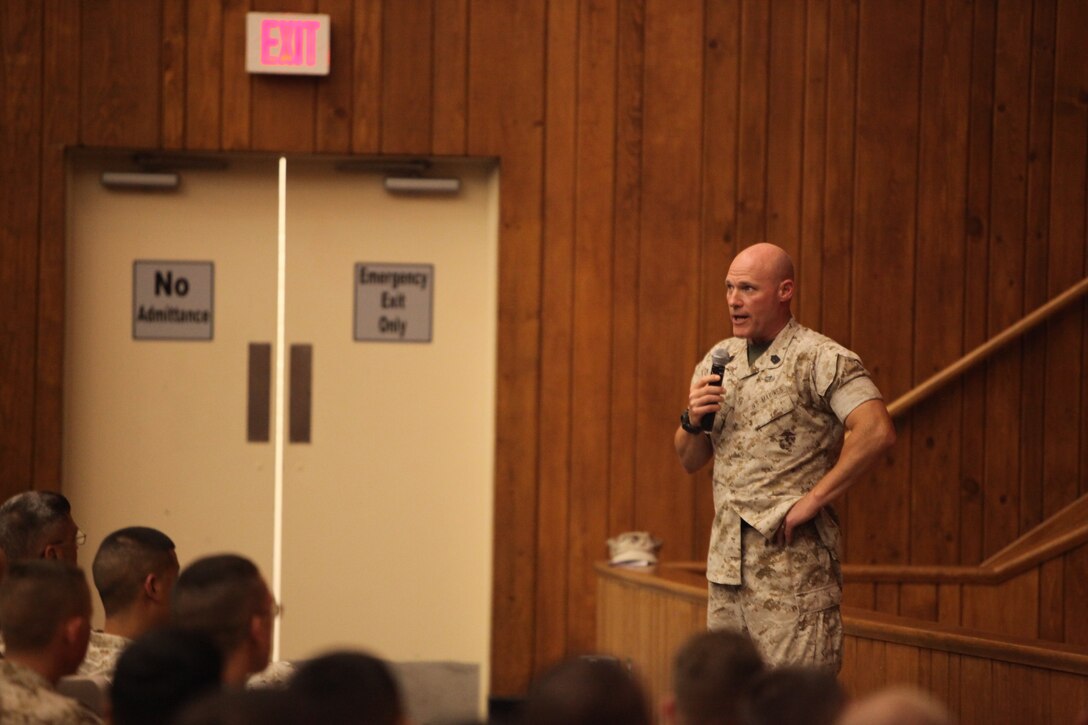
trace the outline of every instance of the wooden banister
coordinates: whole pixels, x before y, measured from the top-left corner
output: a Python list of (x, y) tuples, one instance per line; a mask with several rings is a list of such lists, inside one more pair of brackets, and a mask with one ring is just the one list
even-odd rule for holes
[(1037, 309), (947, 367), (929, 378), (895, 400), (887, 408), (893, 418), (901, 415), (970, 368), (984, 360), (1008, 343), (1029, 331), (1046, 320), (1060, 310), (1088, 293), (1088, 277), (1078, 283)]

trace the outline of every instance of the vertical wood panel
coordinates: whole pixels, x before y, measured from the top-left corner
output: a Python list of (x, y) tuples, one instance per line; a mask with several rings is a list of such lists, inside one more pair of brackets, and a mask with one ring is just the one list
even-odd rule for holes
[[(595, 608), (593, 562), (603, 557), (605, 538), (621, 532), (609, 529), (609, 489), (601, 483), (609, 480), (608, 458), (600, 454), (609, 447), (609, 429), (598, 413), (607, 409), (611, 395), (622, 395), (629, 389), (630, 381), (612, 370), (611, 344), (602, 332), (611, 328), (613, 201), (615, 154), (615, 95), (617, 10), (615, 0), (588, 0), (579, 5), (577, 106), (577, 172), (575, 186), (575, 238), (574, 315), (571, 394), (571, 429), (577, 432), (571, 444), (571, 611), (591, 611)], [(570, 618), (568, 640), (573, 651), (591, 651), (594, 644), (593, 620), (586, 617)]]
[(334, 71), (317, 82), (316, 115), (316, 147), (319, 152), (348, 153), (351, 148), (351, 117), (353, 77), (353, 51), (355, 44), (351, 34), (354, 23), (353, 0), (319, 0), (318, 11), (330, 15), (331, 35), (330, 66)]
[(381, 102), (382, 122), (381, 149), (383, 153), (396, 154), (429, 152), (432, 133), (433, 74), (432, 70), (434, 0), (416, 0), (412, 2), (385, 2), (383, 16), (382, 65), (382, 98)]
[[(770, 10), (768, 58), (771, 71), (768, 79), (767, 102), (767, 150), (766, 239), (786, 249), (799, 267), (801, 260), (801, 201), (804, 118), (806, 9), (804, 2), (771, 3)], [(798, 319), (804, 322), (806, 296), (802, 287), (792, 309)]]
[[(1052, 296), (1085, 276), (1086, 219), (1084, 210), (1088, 202), (1088, 143), (1085, 130), (1088, 124), (1088, 58), (1083, 41), (1083, 29), (1088, 26), (1088, 6), (1078, 2), (1062, 2), (1058, 5), (1053, 123), (1054, 160), (1052, 166), (1048, 286)], [(1080, 467), (1088, 453), (1084, 404), (1084, 379), (1088, 353), (1083, 349), (1084, 304), (1068, 310), (1048, 325), (1044, 428), (1049, 431), (1071, 433), (1077, 420), (1082, 435), (1051, 435), (1047, 437), (1043, 476), (1048, 483), (1043, 502), (1044, 513), (1052, 514), (1075, 499), (1083, 490), (1083, 479), (1088, 472)]]
[[(921, 4), (914, 2), (897, 2), (861, 6), (859, 46), (857, 157), (853, 294), (861, 303), (852, 313), (853, 349), (859, 353), (886, 397), (894, 396), (910, 388), (911, 370), (898, 362), (911, 359), (912, 310), (896, 302), (913, 295), (916, 181), (921, 31)], [(868, 486), (850, 502), (851, 547), (864, 546), (867, 557), (886, 562), (905, 562), (909, 555), (909, 521), (905, 516), (888, 517), (887, 512), (909, 510), (910, 427), (905, 424), (899, 426), (899, 444), (894, 454), (894, 467), (882, 466), (880, 486)]]
[[(970, 350), (987, 340), (986, 316), (988, 249), (986, 242), (990, 208), (991, 112), (993, 100), (994, 44), (996, 10), (993, 3), (975, 3), (972, 31), (972, 55), (968, 145), (967, 233), (964, 263), (964, 350)], [(982, 559), (982, 488), (984, 477), (984, 435), (986, 420), (984, 374), (976, 369), (965, 376), (963, 384), (963, 433), (961, 453), (960, 558), (962, 563), (979, 563)]]
[(185, 0), (162, 0), (162, 89), (161, 112), (162, 123), (161, 138), (163, 147), (167, 149), (183, 149), (185, 138), (186, 80), (187, 13)]
[(767, 240), (766, 209), (767, 119), (768, 91), (769, 17), (770, 3), (760, 0), (742, 0), (740, 19), (740, 67), (738, 83), (739, 105), (737, 172), (737, 239), (739, 248)]
[(1088, 645), (1088, 619), (1085, 615), (1085, 602), (1088, 602), (1088, 578), (1085, 574), (1088, 570), (1088, 546), (1082, 546), (1065, 556), (1064, 586), (1063, 597), (1065, 607), (1064, 618), (1065, 631), (1063, 641), (1071, 644)]
[[(281, 76), (255, 73), (250, 79), (251, 99), (251, 145), (256, 150), (274, 150), (278, 152), (297, 152), (308, 153), (315, 151), (316, 103), (316, 87), (312, 79), (305, 76)], [(253, 12), (279, 12), (312, 13), (316, 7), (314, 0), (253, 0)]]
[(42, 22), (43, 9), (40, 4), (6, 3), (0, 6), (0, 221), (0, 338), (0, 489), (6, 497), (31, 486), (33, 474), (33, 435), (35, 415), (35, 370), (36, 322), (34, 312), (19, 316), (14, 313), (30, 302), (32, 309), (39, 296), (37, 246), (24, 241), (38, 238), (41, 173), (40, 163), (43, 90), (41, 84), (43, 45)]
[(224, 150), (245, 150), (251, 146), (252, 75), (245, 70), (246, 14), (250, 8), (250, 0), (227, 0), (223, 7), (222, 27), (223, 31), (222, 44), (223, 61), (221, 85), (222, 89), (222, 121), (220, 127), (220, 144)]
[(352, 150), (356, 153), (376, 153), (379, 149), (381, 136), (382, 58), (382, 43), (383, 5), (382, 0), (358, 0), (354, 5), (353, 60)]
[[(1030, 114), (1029, 121), (1024, 289), (1025, 310), (1036, 309), (1048, 300), (1047, 273), (1049, 238), (1052, 115), (1054, 84), (1054, 47), (1056, 23), (1056, 0), (1036, 0), (1032, 17)], [(1042, 475), (1047, 437), (1044, 430), (1046, 346), (1045, 327), (1024, 337), (1022, 401), (1020, 415), (1020, 531), (1027, 531), (1042, 522), (1045, 484)]]
[(964, 723), (989, 723), (999, 719), (993, 708), (992, 660), (964, 656), (960, 658), (959, 720)]
[(1040, 569), (1039, 620), (1038, 629), (1040, 638), (1055, 641), (1064, 641), (1065, 637), (1064, 618), (1064, 587), (1065, 557), (1043, 563)]
[(43, 4), (42, 61), (41, 182), (40, 243), (38, 251), (37, 360), (35, 381), (33, 486), (37, 488), (59, 490), (61, 483), (61, 462), (58, 454), (62, 441), (62, 405), (65, 280), (65, 216), (52, 211), (63, 208), (66, 188), (64, 157), (66, 147), (76, 143), (79, 132), (79, 7), (71, 3), (51, 0)]
[(223, 6), (218, 3), (187, 3), (187, 16), (186, 69), (184, 80), (186, 90), (184, 131), (186, 148), (200, 150), (219, 149), (223, 99), (222, 88), (223, 67), (225, 62), (223, 43)]
[[(499, 291), (497, 414), (493, 617), (496, 623), (492, 639), (492, 694), (517, 694), (527, 683), (532, 669), (533, 641), (536, 521), (537, 419), (525, 411), (536, 411), (539, 389), (541, 255), (542, 141), (545, 19), (539, 6), (495, 0), (474, 0), (470, 10), (468, 153), (503, 158), (500, 210)], [(518, 425), (504, 424), (517, 419)]]
[[(1023, 283), (1029, 66), (1019, 61), (1025, 56), (1030, 36), (1031, 8), (1023, 3), (998, 5), (995, 65), (991, 197), (988, 335), (995, 335), (1021, 317), (1023, 306)], [(987, 372), (986, 408), (987, 412), (983, 534), (983, 556), (990, 556), (1012, 541), (1018, 533), (1019, 507), (1019, 472), (1020, 344), (1014, 343), (990, 360)]]
[(535, 638), (537, 643), (536, 671), (562, 657), (567, 650), (571, 516), (571, 401), (574, 253), (574, 225), (576, 73), (578, 32), (577, 6), (563, 2), (548, 6), (544, 175), (544, 197), (543, 276), (548, 282), (541, 288), (540, 449), (548, 452), (539, 459), (539, 487), (537, 548), (551, 553), (537, 558)]
[(138, 0), (102, 0), (81, 5), (80, 69), (81, 73), (80, 108), (81, 142), (91, 146), (153, 147), (158, 144), (160, 127), (161, 39), (161, 3)]
[[(705, 21), (703, 155), (702, 239), (699, 251), (700, 286), (699, 329), (699, 354), (723, 338), (731, 335), (725, 299), (724, 281), (731, 259), (736, 255), (737, 135), (738, 114), (739, 34), (740, 1), (732, 1), (707, 4)], [(694, 489), (694, 559), (704, 559), (714, 517), (711, 466), (690, 478)]]
[(644, 0), (621, 0), (618, 9), (617, 30), (615, 216), (614, 221), (612, 326), (611, 331), (613, 367), (629, 384), (628, 391), (613, 394), (609, 410), (611, 435), (610, 458), (610, 531), (620, 531), (635, 528), (635, 470), (638, 400), (630, 391), (638, 369), (638, 313), (639, 247), (641, 224), (641, 183), (643, 120), (644, 18)]
[(1038, 570), (1031, 570), (999, 585), (964, 585), (962, 607), (963, 626), (1014, 636), (1033, 638), (1038, 636)]
[[(963, 354), (962, 339), (947, 332), (963, 328), (963, 299), (953, 292), (961, 287), (963, 276), (967, 162), (966, 147), (970, 69), (970, 4), (929, 0), (925, 6), (918, 192), (918, 230), (916, 244), (917, 296), (939, 302), (940, 325), (935, 325), (929, 313), (916, 316), (913, 328), (914, 350), (914, 383), (932, 376)], [(947, 564), (959, 561), (959, 453), (961, 401), (958, 388), (952, 387), (944, 394), (919, 407), (912, 418), (919, 433), (911, 438), (911, 462), (914, 470), (928, 472), (915, 477), (911, 487), (911, 564)]]
[(467, 53), (467, 20), (468, 0), (439, 0), (434, 7), (433, 102), (432, 147), (434, 154), (461, 155), (465, 154)]
[(900, 590), (899, 615), (929, 621), (937, 621), (938, 615), (938, 586), (926, 584), (901, 584)]
[(690, 0), (681, 3), (647, 0), (645, 14), (645, 70), (640, 258), (639, 307), (638, 370), (634, 391), (639, 401), (636, 440), (636, 526), (653, 531), (669, 532), (670, 551), (693, 552), (693, 495), (670, 443), (678, 412), (664, 415), (658, 411), (677, 410), (683, 405), (697, 348), (696, 321), (690, 311), (697, 308), (698, 248), (689, 242), (700, 238), (700, 172), (702, 107), (698, 96), (692, 97), (675, 83), (676, 77), (686, 77), (697, 87), (702, 87), (702, 3)]
[(798, 312), (803, 311), (806, 326), (822, 330), (822, 289), (825, 212), (824, 199), (828, 140), (827, 136), (828, 118), (829, 0), (809, 0), (806, 11), (804, 74), (802, 150), (800, 160), (802, 176), (800, 246), (797, 261), (799, 269), (798, 279), (801, 302)]

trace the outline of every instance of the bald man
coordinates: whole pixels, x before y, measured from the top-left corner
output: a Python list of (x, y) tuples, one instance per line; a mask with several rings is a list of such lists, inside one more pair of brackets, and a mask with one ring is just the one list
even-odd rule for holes
[[(830, 506), (895, 443), (895, 431), (879, 392), (856, 353), (797, 323), (790, 309), (795, 290), (793, 262), (784, 250), (771, 244), (756, 244), (741, 251), (731, 263), (726, 280), (726, 299), (734, 336), (718, 342), (696, 367), (689, 390), (688, 406), (674, 435), (675, 449), (683, 467), (692, 474), (713, 461), (714, 518), (707, 564), (709, 629), (736, 629), (749, 634), (770, 666), (801, 665), (839, 671), (842, 656), (841, 583), (838, 522)], [(723, 375), (710, 374), (714, 353), (725, 360)]]

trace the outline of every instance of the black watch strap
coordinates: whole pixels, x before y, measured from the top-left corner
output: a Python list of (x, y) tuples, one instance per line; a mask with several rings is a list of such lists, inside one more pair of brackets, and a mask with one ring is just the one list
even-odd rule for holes
[(694, 435), (701, 434), (705, 432), (701, 427), (692, 423), (689, 416), (689, 412), (686, 408), (680, 416), (681, 427), (688, 433)]

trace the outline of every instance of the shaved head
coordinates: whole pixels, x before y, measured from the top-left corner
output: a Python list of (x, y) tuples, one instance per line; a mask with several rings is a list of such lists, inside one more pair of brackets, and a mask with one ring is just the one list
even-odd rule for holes
[(788, 280), (794, 280), (795, 272), (793, 261), (787, 252), (779, 246), (769, 243), (757, 243), (742, 250), (735, 258), (730, 268), (739, 267), (746, 269), (760, 270), (769, 275), (775, 284)]

